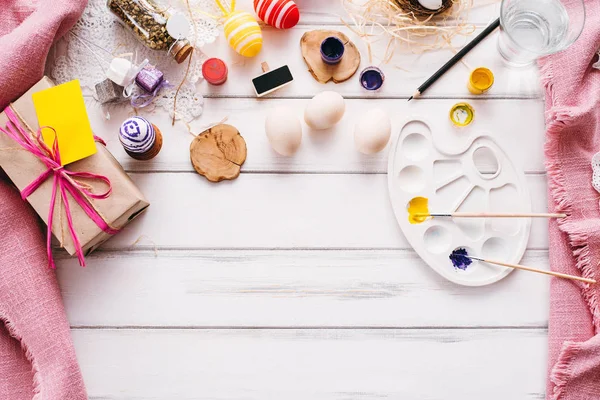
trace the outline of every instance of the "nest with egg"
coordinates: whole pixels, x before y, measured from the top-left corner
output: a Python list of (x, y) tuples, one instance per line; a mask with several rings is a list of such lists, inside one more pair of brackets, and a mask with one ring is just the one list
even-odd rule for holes
[(374, 43), (387, 38), (383, 51), (384, 55), (376, 57), (385, 63), (389, 62), (396, 51), (418, 53), (452, 46), (452, 40), (457, 36), (466, 36), (472, 34), (475, 28), (472, 24), (467, 23), (468, 14), (473, 6), (473, 0), (341, 0), (350, 21), (342, 18), (342, 22), (356, 34), (368, 43), (369, 60), (373, 63)]
[(411, 14), (417, 18), (425, 19), (442, 14), (448, 10), (453, 6), (453, 0), (394, 0), (393, 1), (400, 9)]

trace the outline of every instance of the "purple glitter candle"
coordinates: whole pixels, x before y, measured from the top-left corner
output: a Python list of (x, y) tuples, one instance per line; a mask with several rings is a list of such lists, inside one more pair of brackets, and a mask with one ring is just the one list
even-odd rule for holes
[(154, 91), (162, 82), (164, 78), (164, 74), (159, 70), (153, 66), (147, 65), (138, 73), (135, 79), (136, 84), (140, 87), (145, 91), (150, 93)]
[(383, 73), (379, 68), (375, 67), (367, 67), (361, 72), (360, 79), (361, 84), (365, 89), (370, 90), (378, 90), (383, 84), (385, 77)]
[(326, 38), (321, 44), (320, 51), (322, 59), (325, 63), (331, 65), (336, 64), (340, 62), (343, 56), (345, 48), (343, 42), (336, 37), (332, 36)]

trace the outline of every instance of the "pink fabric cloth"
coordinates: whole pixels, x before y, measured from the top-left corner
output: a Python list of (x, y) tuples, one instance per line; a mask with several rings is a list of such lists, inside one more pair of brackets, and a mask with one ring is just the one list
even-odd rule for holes
[(79, 18), (88, 0), (0, 0), (0, 46), (2, 53), (0, 60), (0, 110), (4, 109), (9, 102), (19, 97), (43, 77), (46, 59), (51, 45), (55, 39), (65, 34)]
[[(600, 71), (590, 67), (597, 59), (596, 52), (600, 47), (600, 3), (596, 0), (586, 0), (586, 25), (580, 38), (566, 51), (546, 57), (540, 61), (542, 79), (546, 92), (546, 122), (547, 132), (546, 153), (549, 187), (549, 208), (554, 212), (566, 212), (570, 216), (560, 221), (550, 221), (550, 265), (553, 270), (571, 274), (583, 275), (600, 281), (600, 194), (594, 190), (591, 184), (592, 173), (591, 160), (594, 154), (600, 150)], [(600, 337), (596, 335), (600, 326), (600, 310), (599, 305), (600, 285), (591, 285), (553, 278), (551, 282), (550, 316), (549, 321), (549, 377), (547, 387), (547, 399), (574, 400), (600, 399)]]
[[(20, 197), (17, 191), (1, 176), (0, 182), (0, 400), (78, 400), (87, 399), (84, 384), (74, 351), (68, 323), (54, 272), (48, 268), (44, 239), (35, 213)], [(0, 46), (2, 53), (0, 60), (0, 109), (21, 95), (42, 77), (47, 55), (53, 41), (68, 30), (80, 16), (85, 6), (85, 0), (3, 0), (0, 4)]]

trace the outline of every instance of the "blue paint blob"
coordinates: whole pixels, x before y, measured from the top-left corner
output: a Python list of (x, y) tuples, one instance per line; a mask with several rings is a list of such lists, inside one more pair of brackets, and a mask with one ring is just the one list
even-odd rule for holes
[(468, 256), (467, 250), (464, 248), (458, 248), (451, 252), (449, 257), (455, 269), (466, 270), (469, 265), (473, 262)]

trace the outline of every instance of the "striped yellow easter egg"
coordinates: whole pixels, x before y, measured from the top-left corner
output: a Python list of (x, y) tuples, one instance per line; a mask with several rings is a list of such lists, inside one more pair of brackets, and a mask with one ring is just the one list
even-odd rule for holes
[(225, 20), (224, 29), (225, 36), (231, 48), (241, 55), (247, 57), (254, 57), (259, 53), (262, 47), (262, 35), (260, 27), (254, 17), (247, 12), (239, 11), (235, 11)]

